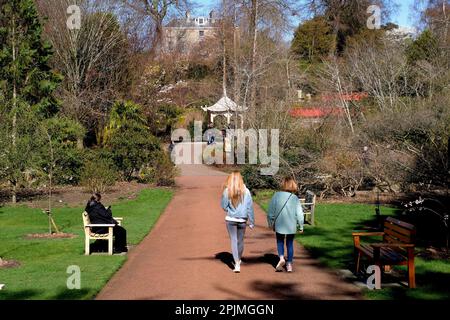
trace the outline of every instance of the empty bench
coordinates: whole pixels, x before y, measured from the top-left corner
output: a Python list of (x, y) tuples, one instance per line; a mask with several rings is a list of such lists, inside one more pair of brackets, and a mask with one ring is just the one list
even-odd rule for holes
[(309, 223), (310, 225), (314, 225), (314, 217), (316, 201), (316, 196), (313, 192), (308, 190), (306, 193), (305, 198), (301, 198), (300, 200), (302, 205), (303, 212), (305, 216), (305, 221)]
[[(414, 254), (416, 229), (413, 225), (388, 216), (384, 224), (384, 232), (356, 232), (352, 234), (356, 256), (356, 273), (359, 273), (361, 257), (365, 257), (374, 264), (380, 267), (395, 265), (407, 265), (408, 271), (408, 283), (410, 288), (416, 288), (415, 277)], [(380, 236), (384, 238), (382, 242), (366, 244), (362, 243), (360, 238), (366, 236)]]

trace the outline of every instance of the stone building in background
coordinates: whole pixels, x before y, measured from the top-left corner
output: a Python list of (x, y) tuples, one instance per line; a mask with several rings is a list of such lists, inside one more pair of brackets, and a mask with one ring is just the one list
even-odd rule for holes
[(215, 37), (218, 29), (217, 23), (218, 21), (215, 17), (214, 11), (211, 11), (208, 17), (200, 16), (193, 17), (188, 11), (184, 19), (172, 19), (167, 25), (163, 27), (163, 43), (162, 48), (163, 52), (176, 52), (188, 54), (193, 50), (199, 47), (206, 39)]

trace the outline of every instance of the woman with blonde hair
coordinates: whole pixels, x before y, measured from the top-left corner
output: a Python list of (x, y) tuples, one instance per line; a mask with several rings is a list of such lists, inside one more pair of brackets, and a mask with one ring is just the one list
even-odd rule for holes
[[(282, 271), (285, 265), (288, 272), (293, 272), (293, 267), (292, 266), (294, 253), (293, 246), (293, 241), (298, 227), (301, 233), (303, 234), (304, 216), (301, 204), (299, 199), (295, 194), (298, 189), (297, 183), (295, 181), (293, 177), (284, 177), (282, 184), (282, 191), (276, 192), (272, 198), (269, 206), (267, 220), (268, 218), (268, 224), (276, 233), (277, 246), (278, 254), (280, 259), (276, 267), (276, 271)], [(287, 250), (287, 259), (285, 259), (284, 249), (286, 244)]]
[(233, 272), (240, 273), (240, 266), (244, 248), (244, 239), (245, 231), (248, 221), (250, 229), (254, 229), (254, 218), (253, 203), (251, 193), (245, 185), (240, 172), (234, 171), (228, 176), (222, 196), (221, 205), (226, 213), (226, 217), (225, 217), (227, 229), (230, 237), (232, 252), (234, 260), (234, 268)]

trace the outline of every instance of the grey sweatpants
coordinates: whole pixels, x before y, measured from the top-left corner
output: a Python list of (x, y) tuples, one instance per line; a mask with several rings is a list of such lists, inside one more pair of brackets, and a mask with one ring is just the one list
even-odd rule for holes
[(232, 254), (235, 262), (239, 262), (240, 261), (243, 254), (244, 246), (244, 238), (246, 227), (246, 222), (242, 223), (230, 221), (226, 221), (227, 228), (230, 238), (231, 242)]

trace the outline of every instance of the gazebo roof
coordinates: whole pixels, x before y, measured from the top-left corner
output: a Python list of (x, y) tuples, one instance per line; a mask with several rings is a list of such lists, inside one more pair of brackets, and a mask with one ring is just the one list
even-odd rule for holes
[(233, 111), (234, 112), (238, 111), (239, 112), (246, 111), (244, 110), (248, 109), (241, 106), (238, 106), (235, 102), (225, 95), (220, 99), (220, 100), (213, 105), (208, 107), (203, 107), (201, 108), (205, 111), (216, 112), (220, 113), (221, 112)]

